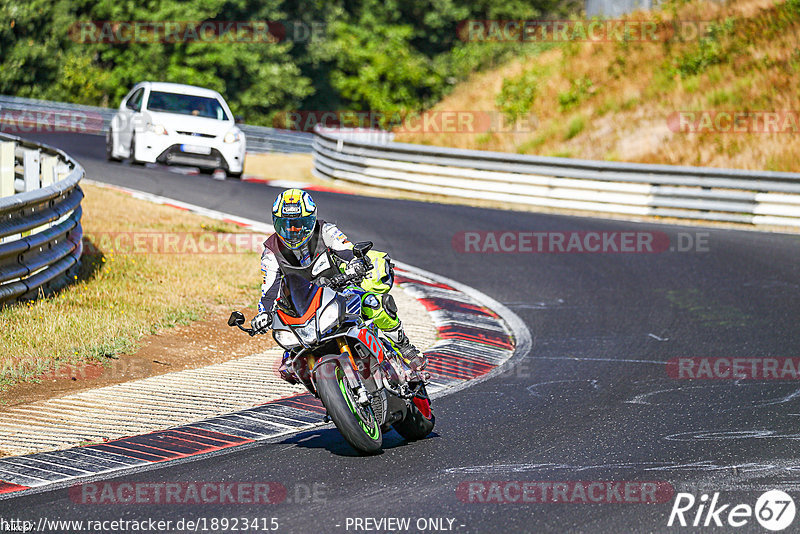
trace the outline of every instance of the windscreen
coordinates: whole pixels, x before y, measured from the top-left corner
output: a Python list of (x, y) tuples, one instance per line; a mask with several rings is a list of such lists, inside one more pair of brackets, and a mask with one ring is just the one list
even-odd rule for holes
[(150, 93), (147, 109), (153, 111), (195, 116), (220, 120), (228, 120), (228, 117), (220, 102), (214, 98), (159, 91), (154, 91)]
[(319, 287), (298, 275), (292, 274), (288, 274), (284, 276), (282, 283), (282, 303), (292, 315), (298, 317), (303, 315), (310, 306)]

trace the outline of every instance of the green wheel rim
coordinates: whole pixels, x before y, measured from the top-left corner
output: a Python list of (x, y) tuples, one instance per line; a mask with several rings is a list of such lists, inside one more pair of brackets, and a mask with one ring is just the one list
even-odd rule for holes
[(341, 368), (337, 367), (336, 374), (338, 384), (341, 392), (351, 412), (355, 415), (362, 430), (373, 440), (377, 440), (380, 436), (380, 430), (377, 423), (373, 418), (372, 427), (367, 426), (360, 414), (351, 402), (349, 393), (346, 386)]

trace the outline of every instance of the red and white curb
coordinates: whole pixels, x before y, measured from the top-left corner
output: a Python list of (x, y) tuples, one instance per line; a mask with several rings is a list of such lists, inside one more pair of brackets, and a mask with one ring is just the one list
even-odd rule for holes
[[(291, 180), (271, 179), (264, 178), (256, 175), (247, 174), (243, 174), (239, 180), (246, 182), (257, 183), (277, 188), (288, 189), (296, 188), (311, 191), (321, 191), (349, 195), (355, 193), (338, 188)], [(171, 166), (159, 164), (153, 164), (147, 163), (146, 167), (161, 169), (174, 174), (188, 175), (192, 176), (200, 174), (200, 169), (195, 167)], [(227, 176), (224, 170), (216, 170), (211, 176), (217, 180), (225, 180)]]
[(242, 181), (247, 182), (258, 183), (274, 187), (285, 189), (291, 189), (295, 188), (310, 191), (318, 191), (349, 195), (354, 194), (354, 193), (333, 187), (322, 186), (313, 184), (288, 180), (271, 180), (252, 175), (243, 175), (241, 179)]
[[(83, 183), (116, 191), (138, 199), (175, 208), (239, 226), (243, 228), (268, 235), (273, 233), (272, 225), (264, 222), (237, 216), (219, 211), (161, 196), (121, 186), (108, 184), (84, 178)], [(271, 185), (285, 189), (298, 188), (315, 191), (342, 192), (333, 189), (305, 184), (297, 182), (281, 181), (267, 181)], [(255, 179), (251, 181), (258, 181), (261, 179)]]
[[(232, 413), (168, 429), (65, 450), (0, 458), (0, 500), (119, 472), (144, 469), (161, 463), (194, 457), (261, 441), (271, 440), (324, 425), (322, 419), (325, 411), (318, 399), (307, 393), (303, 393)], [(397, 262), (396, 283), (419, 300), (432, 316), (440, 339), (426, 351), (432, 377), (429, 391), (433, 400), (498, 374), (505, 367), (528, 353), (532, 344), (530, 332), (521, 320), (505, 306), (476, 290), (444, 277)], [(165, 198), (123, 188), (111, 187), (139, 198), (206, 215), (213, 212), (221, 220), (236, 221), (263, 232), (264, 224)]]
[(83, 183), (116, 191), (138, 199), (175, 208), (180, 210), (189, 212), (225, 222), (268, 235), (273, 233), (272, 225), (262, 222), (225, 213), (215, 210), (165, 197), (120, 186), (108, 184), (87, 179), (83, 179)]

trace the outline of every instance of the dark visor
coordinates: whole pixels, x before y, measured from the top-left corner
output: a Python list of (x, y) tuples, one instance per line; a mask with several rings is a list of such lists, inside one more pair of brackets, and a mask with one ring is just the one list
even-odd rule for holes
[(275, 230), (288, 244), (296, 244), (300, 242), (313, 231), (314, 225), (317, 218), (313, 215), (309, 215), (304, 217), (290, 218), (275, 218), (274, 224)]

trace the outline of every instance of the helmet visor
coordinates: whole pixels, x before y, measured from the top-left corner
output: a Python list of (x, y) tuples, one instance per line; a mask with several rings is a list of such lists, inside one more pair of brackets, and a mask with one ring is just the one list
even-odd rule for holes
[(316, 215), (312, 214), (302, 217), (289, 218), (279, 217), (275, 217), (273, 222), (276, 233), (280, 236), (285, 243), (290, 246), (299, 246), (313, 231), (316, 220)]

